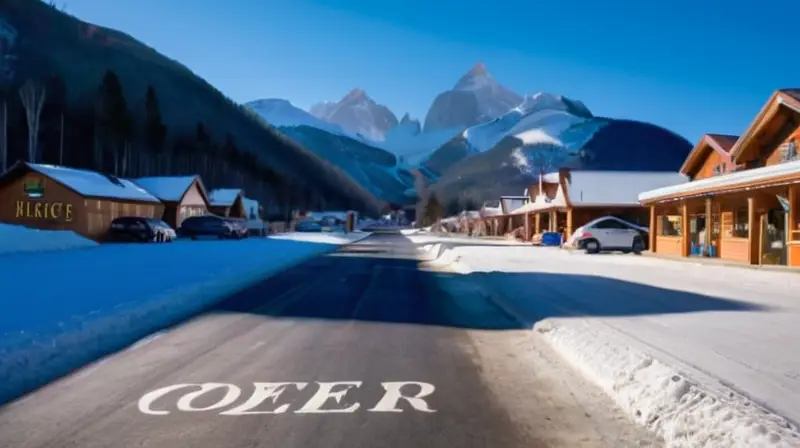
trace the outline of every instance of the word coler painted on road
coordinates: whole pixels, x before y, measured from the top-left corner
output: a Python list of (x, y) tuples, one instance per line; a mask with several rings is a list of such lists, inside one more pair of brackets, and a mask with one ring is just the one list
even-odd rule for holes
[[(250, 397), (236, 404), (242, 394), (242, 389), (235, 385), (227, 383), (206, 382), (208, 383), (188, 383), (166, 386), (147, 393), (140, 398), (137, 409), (144, 414), (161, 416), (170, 414), (166, 397), (177, 391), (182, 391), (175, 404), (179, 412), (193, 412), (218, 411), (219, 415), (235, 416), (265, 414), (282, 414), (288, 411), (292, 403), (279, 399), (284, 392), (297, 392), (305, 390), (309, 383), (305, 382), (254, 382), (254, 390)], [(432, 413), (437, 411), (430, 408), (425, 399), (435, 391), (435, 387), (429, 383), (405, 381), (407, 382), (382, 382), (383, 393), (381, 397), (367, 412), (400, 412), (409, 407), (416, 411)], [(362, 408), (360, 402), (349, 402), (344, 398), (348, 392), (361, 387), (362, 381), (348, 381), (324, 382), (316, 381), (317, 390), (303, 405), (293, 411), (297, 414), (352, 413)], [(220, 397), (214, 402), (207, 402), (209, 397)], [(406, 402), (405, 406), (401, 407), (401, 402)]]

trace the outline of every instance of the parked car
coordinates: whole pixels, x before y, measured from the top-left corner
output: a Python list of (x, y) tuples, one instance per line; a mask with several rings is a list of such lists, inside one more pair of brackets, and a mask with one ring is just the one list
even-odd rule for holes
[(109, 236), (111, 240), (116, 241), (139, 242), (161, 242), (168, 241), (168, 236), (164, 229), (154, 220), (150, 218), (138, 217), (118, 217), (112, 221), (109, 231)]
[(188, 237), (194, 240), (200, 237), (216, 237), (220, 239), (233, 238), (237, 238), (238, 232), (234, 224), (230, 222), (225, 218), (214, 215), (205, 215), (201, 216), (195, 216), (187, 218), (181, 223), (179, 231), (182, 236)]
[(163, 220), (155, 219), (150, 219), (149, 223), (161, 232), (161, 240), (165, 242), (172, 242), (177, 236), (176, 231), (165, 222)]
[(648, 238), (648, 229), (612, 216), (606, 216), (594, 220), (579, 228), (575, 231), (566, 244), (584, 250), (588, 253), (598, 253), (602, 251), (621, 251), (627, 253), (631, 252), (639, 254), (646, 249), (646, 242)]
[(295, 231), (300, 232), (322, 232), (322, 226), (318, 222), (309, 220), (308, 220), (298, 222), (295, 226)]
[(244, 219), (234, 218), (226, 218), (227, 222), (231, 224), (234, 228), (235, 233), (234, 238), (247, 238), (249, 234), (248, 221)]

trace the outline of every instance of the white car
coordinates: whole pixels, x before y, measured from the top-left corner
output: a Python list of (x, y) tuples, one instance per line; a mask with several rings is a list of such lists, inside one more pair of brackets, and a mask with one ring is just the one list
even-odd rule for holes
[(606, 216), (594, 220), (577, 229), (565, 244), (581, 249), (585, 249), (587, 253), (598, 253), (602, 251), (621, 251), (627, 253), (631, 252), (639, 254), (646, 249), (646, 242), (648, 229), (612, 216)]

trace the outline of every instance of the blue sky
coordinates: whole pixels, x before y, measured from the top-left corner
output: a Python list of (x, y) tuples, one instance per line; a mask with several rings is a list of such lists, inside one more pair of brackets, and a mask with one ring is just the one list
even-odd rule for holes
[(583, 101), (596, 115), (644, 120), (669, 128), (695, 142), (703, 132), (741, 134), (774, 89), (800, 86), (800, 43), (786, 19), (800, 17), (800, 1), (775, 0), (759, 3), (743, 0), (675, 0), (656, 2), (628, 0), (581, 1), (571, 0), (536, 1), (404, 0), (400, 2), (359, 0), (69, 0), (66, 10), (85, 20), (125, 31), (192, 69), (238, 102), (262, 98), (284, 98), (305, 109), (317, 101), (338, 99), (357, 86), (401, 116), (405, 111), (422, 120), (435, 95), (452, 87), (461, 75), (480, 60), (501, 83), (521, 94), (543, 91), (562, 94)]

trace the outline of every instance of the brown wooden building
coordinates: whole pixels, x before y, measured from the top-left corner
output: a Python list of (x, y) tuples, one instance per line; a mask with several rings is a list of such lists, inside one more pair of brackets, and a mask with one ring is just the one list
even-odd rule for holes
[(163, 220), (172, 227), (177, 229), (185, 218), (197, 216), (208, 213), (210, 204), (207, 192), (200, 177), (196, 175), (194, 176), (155, 177), (138, 178), (132, 181), (159, 199), (164, 205)]
[(242, 189), (217, 189), (210, 192), (209, 196), (210, 204), (209, 211), (214, 214), (221, 216), (228, 217), (246, 219), (247, 215), (244, 204), (244, 195)]
[(611, 215), (646, 227), (649, 217), (649, 211), (638, 202), (638, 194), (643, 189), (654, 188), (688, 181), (687, 177), (682, 174), (671, 172), (605, 171), (585, 171), (562, 169), (558, 171), (542, 175), (538, 184), (532, 185), (528, 190), (529, 202), (523, 206), (499, 216), (486, 218), (496, 222), (489, 226), (498, 236), (513, 229), (522, 228), (522, 237), (526, 241), (543, 232), (562, 232), (568, 239), (576, 229), (599, 217)]
[(717, 138), (713, 136), (704, 136), (689, 156), (697, 160), (689, 165), (693, 167), (688, 173), (695, 179), (689, 183), (643, 192), (639, 197), (641, 203), (650, 207), (650, 227), (657, 230), (651, 233), (650, 248), (657, 253), (686, 257), (693, 255), (711, 256), (741, 263), (800, 266), (800, 155), (797, 148), (800, 144), (800, 90), (781, 90), (774, 93), (745, 132), (728, 150), (731, 165), (737, 167), (732, 172), (716, 173), (700, 167), (717, 164), (712, 159), (717, 151), (702, 149)]
[(161, 217), (164, 205), (155, 197), (131, 181), (91, 171), (57, 166), (19, 162), (0, 176), (0, 222), (50, 230), (69, 230), (93, 240), (101, 241), (106, 237), (111, 221), (120, 216)]

